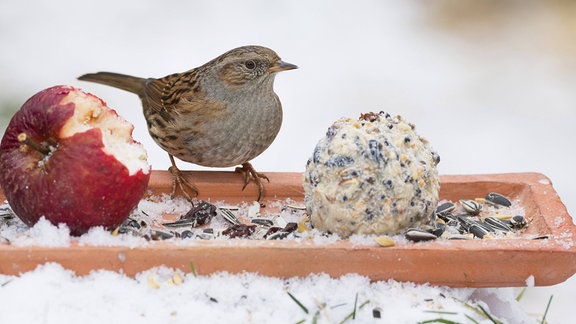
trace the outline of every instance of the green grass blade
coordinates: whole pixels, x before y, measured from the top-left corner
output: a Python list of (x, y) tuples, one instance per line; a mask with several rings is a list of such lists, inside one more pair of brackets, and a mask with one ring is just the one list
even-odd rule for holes
[(461, 323), (445, 319), (441, 318), (436, 318), (438, 319), (433, 319), (420, 322), (417, 323), (420, 324), (424, 324), (435, 323), (452, 324), (461, 324)]
[(190, 266), (191, 272), (196, 278), (197, 276), (197, 274), (195, 266), (193, 261), (190, 261)]
[(423, 312), (428, 313), (440, 314), (449, 315), (455, 315), (459, 314), (457, 312), (443, 311), (428, 310), (424, 310)]
[(515, 300), (519, 302), (522, 298), (524, 294), (526, 291), (526, 287), (524, 287), (515, 299)]

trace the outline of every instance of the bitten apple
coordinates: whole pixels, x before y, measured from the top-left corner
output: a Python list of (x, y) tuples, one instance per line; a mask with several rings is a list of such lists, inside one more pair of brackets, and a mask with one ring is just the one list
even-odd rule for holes
[(65, 223), (73, 235), (80, 235), (93, 226), (102, 226), (108, 229), (116, 228), (126, 219), (145, 193), (150, 175), (150, 170), (145, 149), (132, 138), (133, 126), (95, 96), (69, 86), (55, 86), (42, 91), (30, 98), (12, 118), (0, 143), (0, 185), (12, 209), (23, 222), (32, 227), (42, 216), (54, 224)]

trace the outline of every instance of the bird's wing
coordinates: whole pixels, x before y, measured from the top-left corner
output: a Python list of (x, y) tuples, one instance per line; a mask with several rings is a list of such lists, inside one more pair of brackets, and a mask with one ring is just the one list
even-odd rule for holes
[(191, 71), (188, 72), (172, 74), (159, 79), (147, 79), (142, 100), (147, 104), (152, 113), (160, 114), (166, 122), (171, 122), (175, 115), (173, 111), (176, 110), (183, 95), (189, 91), (194, 91), (190, 88), (197, 87), (196, 83), (192, 77)]
[(206, 119), (223, 117), (227, 106), (223, 103), (219, 103), (209, 100), (201, 90), (200, 85), (196, 76), (197, 74), (195, 69), (186, 72), (169, 75), (160, 79), (153, 79), (146, 85), (145, 94), (150, 107), (168, 122), (173, 122), (173, 119), (180, 114), (186, 114), (189, 122), (203, 123)]

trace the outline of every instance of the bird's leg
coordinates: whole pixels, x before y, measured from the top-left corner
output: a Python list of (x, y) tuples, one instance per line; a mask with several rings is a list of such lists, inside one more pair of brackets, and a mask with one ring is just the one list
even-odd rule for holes
[(251, 178), (258, 186), (259, 188), (259, 194), (256, 201), (260, 201), (264, 191), (264, 185), (260, 179), (264, 179), (270, 182), (269, 178), (265, 174), (257, 172), (249, 162), (247, 162), (242, 164), (242, 167), (238, 167), (234, 170), (244, 175), (245, 179), (244, 185), (242, 189), (243, 191), (250, 181)]
[[(173, 178), (172, 187), (171, 197), (174, 198), (176, 190), (177, 185), (181, 191), (188, 201), (189, 200), (193, 204), (192, 200), (192, 196), (198, 196), (198, 190), (196, 187), (183, 177), (182, 172), (177, 168), (173, 155), (169, 154), (170, 161), (172, 165), (169, 169), (171, 173)], [(188, 191), (192, 192), (191, 196)]]

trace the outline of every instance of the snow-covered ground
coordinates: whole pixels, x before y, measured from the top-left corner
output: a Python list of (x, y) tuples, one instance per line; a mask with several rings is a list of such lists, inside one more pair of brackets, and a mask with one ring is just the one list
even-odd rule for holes
[[(342, 116), (355, 117), (362, 112), (383, 110), (402, 115), (417, 126), (417, 131), (428, 139), (441, 155), (440, 172), (446, 174), (541, 172), (549, 177), (572, 216), (576, 215), (576, 201), (574, 195), (576, 152), (574, 126), (576, 122), (576, 37), (576, 6), (569, 2), (506, 1), (366, 2), (334, 1), (225, 1), (101, 1), (86, 3), (69, 0), (41, 1), (2, 1), (0, 5), (0, 116), (11, 116), (10, 108), (19, 107), (23, 101), (39, 90), (58, 84), (78, 86), (103, 98), (136, 126), (134, 136), (147, 147), (154, 169), (166, 169), (169, 163), (165, 153), (155, 146), (147, 133), (138, 97), (123, 91), (75, 80), (80, 74), (102, 70), (157, 77), (195, 67), (233, 47), (249, 44), (265, 45), (276, 50), (285, 61), (296, 64), (301, 68), (278, 75), (275, 88), (283, 103), (285, 120), (279, 136), (270, 149), (252, 162), (259, 171), (301, 171), (315, 144), (332, 122)], [(0, 289), (0, 319), (17, 310), (3, 306), (15, 289), (6, 289), (16, 284), (23, 288), (20, 294), (43, 296), (47, 306), (52, 295), (35, 293), (35, 287), (58, 287), (62, 293), (127, 280), (109, 274), (76, 279), (50, 266), (15, 280)], [(576, 285), (575, 277), (557, 286), (527, 289), (523, 301), (529, 312), (542, 313), (550, 295), (555, 294), (548, 317), (555, 323), (565, 322), (569, 315)], [(113, 301), (117, 292), (111, 287), (99, 290)], [(40, 309), (38, 314), (51, 314), (59, 309)], [(181, 169), (199, 169), (192, 165), (180, 163)], [(47, 279), (50, 274), (61, 278), (63, 283)], [(73, 300), (65, 307), (75, 307)]]
[[(155, 268), (139, 274), (133, 280), (120, 274), (108, 271), (96, 271), (87, 276), (77, 277), (57, 264), (47, 264), (16, 279), (0, 275), (0, 294), (2, 323), (76, 323), (80, 319), (82, 323), (296, 323), (339, 323), (348, 319), (347, 323), (414, 323), (441, 318), (460, 323), (471, 322), (470, 317), (480, 323), (493, 323), (481, 314), (483, 309), (509, 323), (537, 323), (536, 318), (529, 316), (513, 298), (517, 292), (510, 288), (494, 289), (448, 288), (397, 282), (392, 280), (370, 283), (367, 278), (352, 274), (337, 278), (331, 278), (326, 275), (315, 275), (304, 278), (285, 279), (265, 277), (250, 273), (234, 275), (220, 273), (210, 276), (196, 276), (192, 273), (185, 274), (165, 268)], [(28, 305), (29, 311), (23, 311), (23, 305)]]

